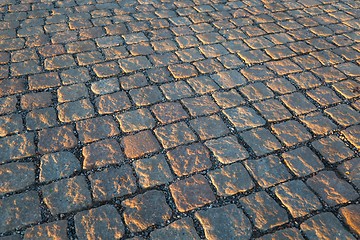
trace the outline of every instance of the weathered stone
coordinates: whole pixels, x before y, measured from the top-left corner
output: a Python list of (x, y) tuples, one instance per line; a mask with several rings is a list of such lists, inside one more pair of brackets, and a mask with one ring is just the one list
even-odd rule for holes
[(131, 104), (125, 92), (117, 92), (109, 94), (103, 95), (95, 99), (97, 109), (100, 114), (109, 114), (123, 110), (130, 108)]
[(303, 142), (311, 139), (311, 135), (306, 129), (306, 128), (296, 121), (292, 120), (276, 124), (273, 125), (272, 128), (278, 138), (287, 146), (291, 146), (301, 142)]
[(295, 181), (290, 181), (276, 186), (274, 189), (275, 194), (290, 212), (294, 218), (302, 217), (308, 214), (312, 211), (319, 210), (322, 206), (319, 200), (301, 180), (293, 180)]
[(348, 147), (345, 144), (341, 139), (333, 135), (328, 136), (312, 143), (312, 145), (315, 149), (321, 153), (321, 154), (328, 162), (333, 163), (339, 162), (345, 159), (350, 157), (354, 154), (352, 150)]
[(220, 137), (225, 135), (229, 133), (229, 130), (226, 125), (221, 118), (217, 115), (210, 115), (212, 116), (204, 117), (200, 117), (196, 119), (190, 121), (191, 126), (196, 132), (199, 136), (201, 140), (206, 140), (208, 139)]
[(70, 152), (63, 151), (61, 152), (52, 153), (43, 155), (40, 160), (40, 172), (39, 179), (41, 182), (45, 182), (54, 180), (72, 175), (76, 171), (80, 171), (81, 169), (80, 163), (78, 159)]
[(239, 143), (235, 136), (228, 136), (226, 137), (225, 137), (213, 140), (206, 141), (205, 144), (213, 153), (218, 161), (224, 164), (227, 164), (242, 160), (247, 158), (249, 155), (245, 148), (241, 145)]
[(81, 83), (72, 85), (65, 86), (61, 86), (57, 91), (58, 98), (58, 102), (62, 103), (67, 102), (75, 101), (80, 99), (89, 97), (88, 91), (85, 84)]
[(181, 146), (169, 151), (167, 154), (171, 166), (173, 170), (177, 176), (182, 176), (208, 169), (212, 166), (210, 159), (210, 154), (208, 150), (201, 143), (196, 143), (186, 146)]
[(52, 103), (52, 96), (51, 92), (40, 92), (36, 93), (30, 93), (26, 94), (21, 97), (21, 104), (20, 104), (22, 109), (27, 110), (39, 108), (46, 107), (50, 106)]
[(47, 205), (51, 213), (55, 215), (62, 213), (66, 213), (82, 209), (91, 205), (91, 197), (90, 192), (84, 176), (77, 176), (75, 177), (61, 180), (42, 187), (42, 191), (45, 204)]
[(154, 130), (155, 133), (160, 142), (163, 146), (165, 148), (170, 148), (178, 146), (183, 144), (192, 142), (196, 140), (196, 136), (184, 122), (179, 122), (181, 123), (176, 123), (167, 125), (163, 127), (159, 127)]
[(159, 123), (165, 124), (184, 119), (188, 117), (188, 115), (180, 103), (172, 102), (166, 102), (164, 103), (160, 103), (155, 105), (151, 107), (151, 111), (155, 114), (156, 118), (161, 122)]
[(266, 157), (256, 160), (246, 160), (245, 165), (248, 170), (253, 176), (260, 186), (266, 188), (285, 181), (291, 178), (291, 174), (289, 173), (287, 169), (282, 163), (279, 158), (274, 155), (269, 155), (271, 156)]
[(338, 166), (338, 170), (347, 178), (354, 184), (359, 188), (360, 186), (360, 173), (358, 170), (360, 166), (360, 158), (355, 158), (351, 160), (343, 162), (342, 164)]
[(123, 132), (130, 132), (144, 130), (153, 128), (155, 125), (155, 121), (151, 114), (149, 110), (143, 108), (137, 110), (131, 111), (127, 111), (127, 112), (116, 115), (116, 117), (119, 123), (120, 123), (120, 127)]
[(311, 239), (337, 239), (352, 240), (356, 239), (347, 231), (346, 231), (339, 221), (333, 214), (329, 212), (325, 212), (315, 216), (307, 220), (303, 223), (300, 226), (302, 230), (307, 237)]
[(140, 194), (133, 198), (126, 200), (122, 202), (122, 206), (126, 208), (123, 214), (125, 222), (130, 231), (135, 232), (146, 230), (149, 227), (154, 225), (163, 223), (171, 217), (172, 213), (170, 208), (167, 204), (165, 199), (165, 195), (161, 192), (157, 190), (152, 190), (142, 194)]
[(211, 171), (208, 174), (211, 180), (217, 191), (217, 195), (222, 196), (230, 196), (241, 192), (245, 192), (251, 189), (255, 186), (251, 179), (248, 173), (241, 163), (235, 163), (231, 165), (227, 165), (222, 168)]
[(221, 88), (226, 89), (235, 87), (243, 85), (247, 82), (245, 78), (242, 74), (235, 70), (229, 70), (231, 71), (226, 71), (211, 75), (211, 77)]
[(153, 104), (161, 101), (163, 98), (162, 94), (157, 86), (147, 86), (145, 87), (140, 88), (136, 89), (133, 89), (129, 92), (131, 97), (137, 106), (145, 106)]
[(345, 203), (351, 200), (354, 200), (360, 196), (357, 193), (350, 184), (343, 180), (337, 177), (334, 172), (330, 171), (322, 171), (315, 176), (311, 178), (309, 178), (306, 182), (328, 205), (333, 206), (338, 204)]
[(112, 164), (118, 164), (122, 163), (124, 158), (121, 150), (120, 145), (115, 139), (106, 139), (88, 145), (82, 148), (82, 153), (84, 157), (83, 169), (89, 170), (89, 169), (107, 166), (107, 165)]
[(24, 134), (20, 134), (6, 137), (0, 139), (0, 162), (5, 162), (11, 159), (18, 159), (31, 156), (35, 154), (34, 135), (33, 133), (22, 133)]
[(342, 131), (342, 132), (350, 143), (354, 145), (357, 149), (360, 149), (360, 127), (359, 125), (355, 125), (355, 126), (350, 127)]
[(253, 221), (256, 227), (262, 230), (268, 229), (284, 224), (289, 221), (285, 209), (281, 208), (266, 192), (262, 191), (256, 193), (240, 199), (240, 201), (245, 211)]
[(4, 165), (0, 165), (0, 194), (3, 194), (19, 190), (31, 185), (35, 182), (35, 168), (33, 163), (17, 162), (12, 162)]
[(266, 122), (263, 118), (256, 113), (252, 108), (246, 107), (236, 107), (238, 108), (233, 108), (224, 110), (223, 112), (238, 131), (241, 131), (260, 126), (264, 125)]
[(249, 220), (243, 212), (233, 204), (231, 204), (226, 206), (217, 208), (213, 208), (206, 210), (202, 210), (195, 213), (195, 217), (199, 220), (205, 232), (206, 239), (212, 240), (219, 239), (250, 239), (251, 235), (251, 224)]
[(76, 121), (92, 117), (94, 116), (94, 111), (93, 106), (90, 101), (89, 99), (84, 99), (76, 101), (65, 103), (62, 104), (57, 106), (59, 120), (63, 122), (67, 122)]
[(279, 141), (275, 137), (268, 129), (264, 128), (255, 128), (257, 129), (252, 129), (248, 131), (241, 133), (241, 136), (244, 140), (252, 149), (255, 153), (255, 154), (259, 156), (272, 152), (281, 148), (282, 147)]
[(23, 123), (22, 118), (20, 114), (12, 114), (10, 115), (0, 116), (0, 137), (3, 137), (10, 134), (15, 133), (21, 132), (23, 128)]
[(258, 240), (268, 240), (287, 239), (291, 239), (304, 240), (304, 239), (301, 234), (300, 231), (295, 228), (288, 228), (286, 229), (277, 231), (277, 232), (270, 234), (265, 235), (259, 238), (255, 238)]
[(304, 116), (301, 116), (300, 119), (312, 132), (319, 135), (326, 134), (337, 128), (337, 127), (329, 118), (318, 112), (313, 112), (315, 113), (310, 113)]
[(119, 82), (117, 78), (107, 78), (109, 79), (104, 79), (94, 82), (91, 83), (91, 89), (93, 93), (101, 95), (111, 93), (116, 92), (120, 90)]
[(345, 222), (350, 228), (353, 231), (357, 234), (359, 235), (360, 233), (360, 218), (359, 214), (360, 210), (360, 206), (358, 205), (348, 205), (348, 206), (340, 208), (339, 211), (339, 212), (345, 221)]
[(165, 227), (154, 231), (150, 234), (151, 239), (156, 240), (169, 240), (167, 239), (180, 240), (187, 239), (200, 240), (199, 236), (197, 234), (192, 221), (191, 218), (186, 217), (172, 223)]
[(54, 222), (41, 224), (27, 229), (26, 230), (24, 234), (24, 239), (30, 239), (28, 240), (35, 239), (40, 239), (38, 240), (45, 239), (52, 240), (60, 239), (64, 240), (69, 239), (67, 235), (67, 221), (63, 220), (62, 220)]
[(39, 140), (38, 147), (41, 153), (60, 151), (58, 150), (60, 150), (72, 148), (76, 146), (77, 144), (77, 140), (73, 132), (73, 131), (72, 127), (68, 125), (64, 125), (64, 126), (46, 129), (39, 131)]
[(146, 188), (155, 186), (165, 184), (171, 181), (174, 177), (170, 170), (169, 166), (165, 159), (164, 155), (160, 154), (152, 157), (139, 160), (134, 162), (133, 164), (135, 168), (136, 173), (139, 179), (139, 184), (144, 188)]
[(101, 240), (112, 239), (119, 239), (124, 235), (125, 231), (124, 225), (118, 212), (113, 206), (109, 205), (105, 205), (100, 207), (77, 213), (74, 218), (77, 237), (80, 239), (97, 239)]
[(78, 83), (85, 82), (89, 81), (91, 78), (87, 69), (82, 67), (78, 67), (80, 68), (76, 68), (63, 71), (60, 74), (61, 79), (63, 84), (66, 85), (74, 84)]
[(124, 152), (127, 157), (130, 158), (137, 158), (146, 155), (146, 154), (158, 151), (160, 148), (160, 146), (158, 142), (154, 136), (151, 131), (147, 130), (148, 131), (143, 131), (135, 134), (133, 135), (126, 136), (123, 138), (121, 142), (124, 148)]
[(347, 127), (356, 124), (360, 122), (360, 113), (349, 106), (344, 104), (341, 104), (334, 107), (328, 108), (325, 111), (325, 113), (329, 114), (331, 118), (333, 118), (336, 122), (342, 126)]
[(4, 232), (8, 231), (31, 224), (33, 224), (41, 221), (40, 203), (39, 198), (37, 192), (33, 191), (29, 191), (21, 194), (12, 195), (6, 198), (0, 199), (0, 211), (2, 216), (0, 219), (0, 232)]
[(58, 125), (56, 113), (54, 108), (50, 107), (49, 108), (37, 109), (34, 110), (30, 112), (26, 115), (26, 125), (28, 130), (35, 130), (52, 127)]
[(194, 176), (181, 180), (170, 185), (170, 191), (175, 202), (176, 207), (180, 212), (184, 212), (198, 208), (210, 203), (215, 200), (215, 196), (212, 191), (209, 184), (204, 176), (200, 175), (194, 175)]

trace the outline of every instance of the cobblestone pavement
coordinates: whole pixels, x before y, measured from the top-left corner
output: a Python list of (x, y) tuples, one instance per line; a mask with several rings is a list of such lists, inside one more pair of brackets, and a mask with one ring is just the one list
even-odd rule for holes
[(158, 239), (162, 240), (213, 239), (235, 240), (252, 239), (358, 239), (360, 232), (360, 20), (360, 2), (356, 0), (185, 0), (181, 1), (159, 0), (0, 0), (0, 240), (29, 239)]

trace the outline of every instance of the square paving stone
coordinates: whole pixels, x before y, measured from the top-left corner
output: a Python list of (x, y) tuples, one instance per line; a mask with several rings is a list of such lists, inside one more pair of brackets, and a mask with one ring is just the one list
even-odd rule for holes
[(312, 142), (312, 145), (328, 162), (333, 163), (339, 162), (354, 155), (354, 152), (339, 138), (333, 135), (324, 138), (322, 138), (316, 141)]
[(65, 149), (69, 149), (74, 147), (77, 146), (77, 139), (74, 134), (73, 129), (70, 125), (64, 125), (64, 126), (46, 129), (40, 130), (38, 134), (39, 135), (39, 139), (38, 146), (40, 152), (44, 153), (49, 152), (53, 152)]
[(154, 131), (156, 135), (163, 147), (167, 149), (170, 148), (178, 146), (184, 144), (196, 141), (197, 139), (196, 135), (192, 132), (190, 128), (184, 122), (180, 122), (178, 123), (170, 124), (165, 126), (156, 128)]
[(65, 103), (62, 104), (57, 106), (58, 114), (58, 116), (61, 122), (67, 122), (76, 121), (92, 117), (94, 116), (94, 108), (92, 104), (89, 99), (84, 99), (76, 101)]
[(65, 55), (61, 55), (45, 59), (44, 64), (44, 68), (47, 70), (56, 70), (60, 69), (65, 68), (76, 66), (76, 64), (73, 57), (72, 56), (68, 54), (63, 54)]
[(75, 172), (81, 170), (80, 162), (75, 156), (74, 154), (66, 151), (62, 151), (60, 152), (52, 153), (43, 155), (40, 159), (40, 171), (39, 180), (42, 182), (46, 182), (69, 176)]
[(207, 169), (212, 166), (210, 159), (210, 154), (208, 150), (200, 143), (196, 143), (186, 146), (181, 146), (169, 151), (167, 154), (171, 167), (177, 176), (183, 176), (202, 171)]
[(357, 149), (360, 149), (360, 127), (359, 125), (355, 125), (355, 126), (350, 127), (342, 131), (342, 132), (350, 143), (354, 145)]
[(24, 239), (65, 239), (63, 240), (69, 239), (67, 233), (67, 221), (65, 220), (61, 220), (59, 221), (48, 223), (46, 223), (29, 228), (25, 230), (24, 235)]
[(33, 191), (29, 191), (24, 193), (12, 195), (8, 197), (0, 199), (0, 211), (2, 216), (0, 219), (0, 232), (6, 232), (12, 230), (16, 228), (23, 227), (26, 225), (37, 223), (41, 221), (41, 213), (39, 197), (37, 192)]
[[(14, 76), (18, 76), (30, 74), (40, 73), (42, 70), (41, 66), (38, 65), (38, 61), (33, 60), (29, 60), (27, 61), (16, 63), (12, 63), (11, 68), (11, 75)], [(45, 62), (46, 64), (46, 61)]]
[(280, 94), (285, 94), (290, 93), (296, 91), (296, 89), (294, 85), (288, 80), (284, 78), (276, 78), (265, 83), (273, 92)]
[(120, 111), (125, 110), (131, 107), (131, 104), (129, 99), (125, 92), (121, 91), (117, 92), (100, 96), (100, 97), (95, 98), (95, 104), (99, 114), (109, 114)]
[(240, 135), (244, 140), (252, 149), (255, 153), (256, 155), (260, 156), (277, 150), (281, 148), (282, 147), (280, 143), (277, 139), (268, 129), (264, 128), (256, 128), (258, 129), (254, 129), (241, 133)]
[(31, 156), (35, 154), (34, 134), (32, 133), (22, 133), (24, 134), (20, 134), (1, 138), (0, 141), (0, 162), (3, 163), (11, 159), (18, 159)]
[(251, 224), (249, 220), (243, 212), (233, 204), (231, 204), (226, 206), (217, 208), (213, 208), (206, 210), (202, 210), (195, 213), (195, 217), (197, 218), (204, 229), (206, 238), (209, 239), (250, 239), (251, 235)]
[(77, 176), (75, 177), (61, 180), (42, 187), (43, 198), (45, 203), (53, 215), (57, 215), (61, 213), (66, 213), (82, 209), (91, 205), (91, 197), (90, 192), (84, 176)]
[(120, 145), (115, 139), (107, 139), (95, 142), (83, 147), (82, 152), (83, 158), (84, 156), (83, 169), (88, 170), (94, 168), (102, 167), (106, 166), (110, 164), (120, 164), (123, 162), (124, 158), (121, 150)]
[(173, 180), (174, 177), (166, 160), (163, 154), (159, 154), (152, 157), (143, 159), (133, 162), (134, 168), (135, 166), (135, 171), (139, 179), (139, 184), (144, 188), (152, 187), (168, 183)]
[(230, 121), (235, 127), (238, 131), (241, 131), (253, 128), (264, 125), (266, 122), (263, 118), (256, 113), (252, 108), (247, 107), (243, 106), (245, 107), (240, 107), (223, 110), (223, 112)]
[(214, 194), (211, 189), (209, 184), (205, 177), (201, 175), (194, 175), (194, 176), (181, 180), (170, 185), (170, 191), (173, 198), (175, 202), (176, 207), (180, 212), (184, 212), (192, 210), (203, 206), (212, 202), (216, 199)]
[(122, 88), (126, 90), (129, 90), (134, 88), (143, 87), (149, 84), (144, 74), (142, 73), (136, 73), (128, 76), (126, 76), (120, 77), (119, 80), (120, 83)]
[(346, 75), (345, 75), (341, 72), (333, 67), (322, 67), (320, 68), (312, 69), (311, 72), (312, 72), (322, 80), (326, 82), (327, 83), (332, 83), (337, 82), (341, 80), (346, 79)]
[(123, 201), (122, 205), (125, 209), (123, 214), (125, 222), (130, 231), (132, 232), (145, 231), (148, 227), (159, 224), (162, 224), (166, 221), (171, 218), (172, 212), (170, 208), (166, 202), (165, 195), (160, 191), (156, 190), (152, 190), (141, 194), (140, 194), (133, 198)]
[(0, 98), (0, 114), (7, 114), (16, 111), (16, 109), (17, 99), (15, 95), (11, 96)]
[(176, 81), (178, 82), (169, 83), (161, 85), (160, 88), (166, 98), (167, 99), (171, 101), (178, 100), (184, 98), (193, 96), (194, 94), (192, 90), (189, 86), (185, 81)]
[(111, 205), (104, 205), (99, 207), (77, 213), (74, 218), (75, 223), (75, 227), (77, 236), (81, 239), (118, 239), (122, 237), (125, 232), (125, 228), (120, 216), (116, 209)]
[(187, 82), (194, 90), (196, 93), (201, 94), (205, 94), (211, 92), (213, 92), (219, 89), (219, 87), (210, 77), (204, 76), (198, 76), (200, 77), (196, 77), (188, 79)]
[(243, 85), (247, 82), (245, 78), (242, 74), (235, 70), (228, 70), (230, 71), (225, 71), (212, 75), (211, 76), (211, 77), (221, 88), (226, 89), (235, 87)]
[(155, 120), (148, 109), (144, 108), (132, 111), (128, 111), (124, 113), (116, 115), (116, 117), (120, 125), (121, 130), (124, 132), (130, 132), (143, 130), (148, 129), (152, 129), (155, 125)]
[[(7, 96), (5, 95), (10, 95), (18, 93), (22, 93), (26, 91), (26, 82), (25, 78), (5, 78), (7, 79), (2, 79), (0, 82), (0, 97)], [(31, 82), (29, 79), (29, 87), (31, 91)], [(31, 77), (28, 78), (31, 79)]]
[(360, 207), (360, 206), (355, 204), (354, 205), (350, 205), (343, 207), (339, 209), (339, 212), (347, 225), (349, 226), (352, 231), (359, 235), (360, 231), (359, 225), (360, 221), (359, 215)]
[(251, 101), (263, 100), (264, 99), (270, 98), (274, 96), (274, 93), (264, 84), (260, 82), (255, 82), (255, 83), (247, 85), (243, 87), (239, 88), (239, 89), (241, 92), (243, 94)]
[(306, 99), (304, 95), (299, 92), (297, 92), (290, 94), (281, 96), (280, 98), (287, 107), (296, 114), (299, 115), (311, 112), (312, 111), (316, 110), (316, 107), (307, 99)]
[(105, 94), (116, 92), (120, 90), (120, 86), (119, 81), (118, 79), (114, 77), (115, 78), (110, 78), (104, 79), (94, 82), (91, 83), (91, 89), (94, 94), (102, 95)]
[(235, 107), (245, 103), (245, 101), (241, 95), (234, 89), (229, 90), (231, 91), (214, 92), (212, 95), (219, 107), (220, 107), (223, 109)]
[(3, 194), (20, 190), (30, 185), (32, 185), (35, 181), (35, 171), (34, 164), (29, 162), (30, 163), (24, 162), (12, 162), (0, 166), (0, 194), (3, 195)]
[(121, 70), (116, 62), (108, 62), (104, 63), (100, 63), (93, 66), (92, 68), (95, 73), (97, 77), (104, 78), (114, 76), (120, 73), (121, 71)]
[(296, 181), (291, 181), (278, 185), (273, 189), (276, 195), (289, 211), (294, 218), (303, 217), (311, 212), (322, 208), (322, 205), (319, 200), (313, 192), (300, 180), (294, 180)]
[(90, 80), (91, 78), (87, 69), (83, 67), (78, 67), (80, 68), (76, 68), (63, 71), (60, 74), (61, 80), (64, 85), (76, 84), (77, 83), (86, 82)]
[(358, 81), (350, 80), (351, 79), (343, 81), (333, 84), (333, 86), (337, 92), (338, 92), (344, 97), (348, 99), (351, 99), (360, 96), (360, 91), (355, 91), (355, 89), (359, 89), (360, 88), (360, 84)]
[(217, 115), (210, 115), (212, 116), (204, 117), (200, 117), (190, 121), (191, 126), (196, 132), (199, 136), (201, 140), (206, 140), (208, 139), (220, 137), (225, 135), (229, 133), (229, 130), (226, 125), (221, 118)]
[(272, 122), (284, 120), (288, 119), (292, 117), (292, 115), (281, 103), (281, 102), (275, 99), (270, 99), (268, 100), (267, 100), (256, 103), (253, 104), (256, 109), (262, 114), (267, 121)]
[(288, 221), (287, 212), (276, 203), (274, 199), (272, 199), (265, 191), (261, 191), (240, 199), (240, 202), (244, 208), (244, 210), (248, 215), (253, 222), (255, 226), (261, 230), (265, 230), (284, 224)]
[(257, 160), (246, 160), (245, 165), (247, 169), (255, 179), (261, 187), (266, 188), (273, 186), (278, 183), (284, 182), (292, 177), (287, 169), (280, 160), (279, 158), (273, 155), (271, 155)]
[(172, 223), (165, 227), (160, 229), (155, 230), (152, 232), (150, 234), (151, 239), (158, 240), (169, 240), (167, 239), (180, 240), (189, 239), (196, 240), (200, 240), (200, 238), (197, 233), (194, 227), (194, 225), (192, 219), (188, 217), (186, 217)]
[(26, 125), (28, 130), (39, 130), (45, 128), (52, 127), (58, 125), (57, 117), (55, 109), (51, 107), (48, 108), (38, 109), (33, 110), (26, 115)]
[(150, 68), (152, 67), (152, 65), (150, 61), (144, 56), (135, 56), (137, 57), (132, 57), (119, 60), (119, 64), (122, 70), (126, 73), (133, 72), (139, 70)]
[(81, 84), (77, 84), (66, 86), (61, 86), (57, 91), (58, 98), (58, 102), (62, 103), (65, 102), (75, 101), (79, 99), (89, 97), (88, 90), (85, 84), (79, 83)]
[(344, 180), (338, 178), (333, 171), (323, 171), (305, 181), (328, 205), (333, 206), (357, 199), (359, 195), (353, 188), (351, 185)]
[(215, 59), (204, 59), (206, 60), (202, 60), (194, 62), (193, 64), (198, 70), (201, 74), (209, 74), (223, 71), (224, 69), (223, 65), (217, 60)]
[(308, 175), (309, 175), (320, 170), (324, 168), (324, 166), (320, 159), (317, 156), (311, 149), (305, 146), (303, 147), (297, 148), (293, 150), (286, 152), (282, 154), (282, 158), (283, 158), (285, 163), (290, 170), (297, 176), (302, 177)]
[(14, 133), (18, 133), (22, 131), (23, 129), (23, 123), (22, 118), (20, 114), (12, 114), (10, 115), (0, 116), (0, 137), (4, 137), (7, 135)]
[(306, 129), (306, 128), (296, 121), (292, 120), (276, 124), (273, 125), (272, 128), (278, 138), (287, 146), (291, 146), (296, 144), (302, 142), (309, 140), (313, 137), (311, 135)]
[(89, 175), (89, 179), (92, 187), (92, 194), (95, 201), (106, 201), (116, 197), (122, 197), (122, 196), (134, 193), (137, 189), (135, 176), (133, 176), (131, 167), (128, 165), (124, 165), (119, 168), (107, 168), (100, 172), (96, 172)]
[(238, 193), (245, 192), (251, 189), (255, 186), (252, 181), (250, 176), (244, 167), (241, 163), (235, 163), (233, 164), (224, 166), (223, 168), (213, 170), (208, 173), (208, 175), (210, 178), (217, 191), (217, 195), (222, 196), (230, 196)]
[(355, 237), (348, 232), (341, 224), (341, 223), (333, 214), (329, 212), (324, 212), (326, 213), (321, 213), (307, 220), (300, 225), (301, 229), (308, 238), (313, 239), (338, 239), (355, 240)]
[(155, 152), (159, 150), (160, 150), (160, 146), (158, 142), (151, 131), (150, 130), (146, 130), (135, 134), (133, 135), (129, 135), (122, 138), (121, 143), (124, 148), (124, 152), (127, 158), (138, 158), (147, 154)]
[(320, 105), (323, 107), (341, 102), (342, 100), (338, 97), (334, 91), (327, 87), (322, 86), (311, 90), (307, 91), (307, 95), (308, 95)]
[(319, 112), (314, 112), (300, 117), (299, 119), (314, 133), (318, 135), (321, 135), (326, 134), (336, 129), (337, 127), (330, 119), (323, 114)]
[(186, 63), (181, 63), (183, 64), (170, 65), (168, 68), (174, 78), (180, 79), (194, 77), (197, 75), (197, 71), (193, 65)]
[(360, 173), (358, 170), (360, 166), (360, 158), (354, 158), (354, 159), (347, 161), (344, 162), (338, 166), (338, 170), (348, 179), (355, 185), (359, 188), (360, 184)]
[(267, 66), (261, 65), (259, 66), (257, 65), (246, 68), (240, 70), (241, 74), (243, 74), (248, 81), (259, 81), (271, 79), (275, 78), (275, 74), (266, 67)]
[(239, 143), (235, 136), (227, 136), (225, 137), (224, 137), (213, 140), (206, 141), (205, 144), (212, 152), (217, 160), (223, 164), (228, 164), (242, 160), (243, 160), (249, 157), (249, 155), (245, 148), (241, 145)]
[(151, 107), (151, 111), (155, 114), (156, 118), (160, 121), (161, 124), (165, 124), (184, 119), (189, 117), (188, 115), (180, 103), (174, 102), (167, 102), (163, 103), (160, 103)]
[(77, 122), (76, 123), (76, 128), (79, 136), (79, 140), (83, 142), (83, 143), (87, 143), (113, 136), (118, 135), (120, 132), (118, 128), (118, 124), (109, 116), (102, 116), (94, 118), (85, 120)]
[(147, 86), (145, 87), (139, 88), (130, 90), (130, 95), (133, 101), (135, 102), (136, 106), (145, 106), (149, 105), (162, 101), (163, 97), (158, 87), (156, 86)]
[(220, 109), (211, 97), (205, 95), (199, 97), (193, 98), (189, 98), (181, 100), (192, 116), (196, 116), (205, 115), (218, 112)]
[(267, 240), (286, 239), (291, 239), (304, 240), (299, 230), (295, 228), (288, 228), (286, 229), (277, 231), (274, 233), (265, 235), (259, 238), (255, 238), (258, 240)]
[(349, 106), (344, 104), (341, 104), (334, 107), (328, 108), (325, 110), (325, 114), (326, 113), (340, 125), (346, 127), (356, 124), (360, 123), (360, 113)]

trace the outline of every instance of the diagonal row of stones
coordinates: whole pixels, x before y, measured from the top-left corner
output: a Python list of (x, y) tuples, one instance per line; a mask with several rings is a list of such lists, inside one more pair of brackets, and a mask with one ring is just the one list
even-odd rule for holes
[(359, 209), (360, 89), (360, 45), (359, 2), (350, 0), (248, 1), (165, 1), (155, 0), (97, 1), (75, 0), (50, 2), (9, 0), (0, 2), (0, 239), (172, 239), (356, 239), (360, 233)]

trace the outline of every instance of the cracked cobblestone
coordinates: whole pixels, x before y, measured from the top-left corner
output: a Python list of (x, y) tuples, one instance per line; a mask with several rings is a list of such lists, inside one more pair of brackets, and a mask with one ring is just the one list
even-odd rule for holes
[(360, 153), (360, 3), (356, 0), (261, 0), (251, 1), (221, 0), (96, 0), (62, 0), (58, 1), (24, 0), (0, 0), (0, 239), (142, 239), (359, 239)]

